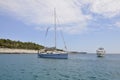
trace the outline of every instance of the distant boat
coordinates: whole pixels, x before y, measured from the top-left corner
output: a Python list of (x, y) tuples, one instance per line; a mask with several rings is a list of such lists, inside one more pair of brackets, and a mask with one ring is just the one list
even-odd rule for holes
[(71, 51), (68, 53), (78, 54), (80, 52), (75, 51)]
[(98, 48), (96, 51), (98, 57), (103, 57), (105, 55), (105, 51), (104, 48)]
[[(55, 47), (52, 47), (52, 49), (50, 50), (47, 49), (47, 48), (43, 49), (43, 51), (39, 53), (38, 53), (38, 57), (40, 57), (40, 58), (67, 59), (68, 58), (68, 52), (67, 51), (59, 51), (59, 50), (57, 50), (57, 48), (56, 48), (56, 10), (54, 9), (54, 23), (55, 23), (55, 25), (54, 25), (55, 36), (54, 37), (55, 37)], [(64, 45), (65, 45), (65, 41), (64, 41), (64, 38), (63, 38), (63, 41), (64, 41)], [(66, 49), (66, 46), (65, 46)], [(63, 37), (63, 36), (62, 37)]]
[(74, 51), (70, 51), (70, 53), (77, 54), (87, 54), (87, 52), (80, 52)]
[(78, 52), (81, 54), (87, 54), (87, 52)]

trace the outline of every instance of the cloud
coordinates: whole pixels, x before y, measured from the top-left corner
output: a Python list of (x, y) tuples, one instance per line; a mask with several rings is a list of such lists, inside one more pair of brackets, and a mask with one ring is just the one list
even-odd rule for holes
[(120, 4), (120, 0), (82, 0), (82, 3), (85, 4), (89, 4), (90, 10), (93, 14), (94, 13), (102, 15), (105, 17), (112, 18), (110, 17), (114, 17), (120, 14), (120, 6), (119, 8)]
[[(88, 15), (89, 14), (93, 15), (92, 16), (91, 24), (87, 26), (92, 26), (87, 28), (89, 28), (89, 31), (94, 28), (94, 31), (99, 31), (97, 30), (101, 31), (101, 29), (108, 30), (114, 30), (118, 27), (120, 26), (120, 20), (119, 22), (120, 18), (120, 6), (119, 8), (120, 4), (120, 0), (82, 0), (80, 1), (82, 5), (87, 5), (88, 10), (87, 8)], [(97, 27), (91, 27), (93, 26), (99, 26)]]
[[(59, 29), (57, 30), (62, 30), (67, 33), (74, 34), (78, 34), (86, 30), (88, 26), (88, 21), (91, 20), (98, 19), (91, 14), (97, 14), (107, 18), (112, 18), (120, 14), (120, 9), (119, 4), (120, 6), (120, 0), (1, 0), (0, 3), (0, 9), (1, 13), (2, 11), (11, 16), (13, 16), (18, 19), (29, 25), (31, 25), (35, 26), (34, 28), (38, 30), (44, 30), (49, 26), (53, 26), (54, 22), (54, 8), (56, 8), (57, 18), (58, 20), (59, 18), (59, 22), (58, 24), (62, 27), (58, 27)], [(87, 15), (83, 9), (83, 8), (86, 9)], [(53, 30), (52, 28), (51, 30)]]
[(120, 21), (118, 22), (116, 22), (115, 25), (116, 26), (119, 28), (120, 28)]
[[(1, 0), (0, 3), (0, 8), (11, 15), (14, 16), (28, 24), (40, 25), (47, 24), (49, 25), (54, 24), (54, 8), (56, 8), (57, 18), (58, 18), (60, 23), (58, 24), (60, 24), (64, 27), (64, 31), (70, 33), (72, 32), (77, 33), (86, 27), (84, 24), (88, 24), (86, 22), (89, 18), (90, 20), (90, 15), (84, 15), (81, 10), (79, 5), (79, 7), (74, 3), (77, 3), (77, 0)], [(69, 24), (72, 23), (76, 23), (77, 25), (66, 27), (64, 26), (63, 25)], [(41, 29), (37, 27), (36, 29)]]

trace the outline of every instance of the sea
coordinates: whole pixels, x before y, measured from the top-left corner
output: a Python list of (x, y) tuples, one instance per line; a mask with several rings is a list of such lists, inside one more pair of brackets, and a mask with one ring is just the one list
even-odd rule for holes
[(120, 80), (120, 54), (107, 54), (103, 57), (97, 57), (96, 54), (91, 54), (87, 53), (89, 54), (69, 54), (68, 59), (54, 59), (38, 58), (38, 55), (36, 54), (0, 54), (0, 80)]

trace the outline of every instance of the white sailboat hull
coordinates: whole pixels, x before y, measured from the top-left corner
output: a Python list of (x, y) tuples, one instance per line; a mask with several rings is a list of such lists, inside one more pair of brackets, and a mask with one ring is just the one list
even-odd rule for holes
[(55, 53), (57, 54), (49, 53), (40, 53), (39, 52), (38, 57), (43, 58), (47, 58), (60, 59), (67, 59), (68, 57), (68, 53)]

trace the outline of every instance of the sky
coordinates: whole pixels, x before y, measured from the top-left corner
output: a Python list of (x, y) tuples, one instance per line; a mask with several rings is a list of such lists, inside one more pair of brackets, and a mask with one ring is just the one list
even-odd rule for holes
[[(2, 38), (14, 40), (19, 40), (25, 42), (34, 42), (45, 46), (52, 47), (54, 46), (54, 8), (56, 11), (56, 21), (57, 27), (56, 25), (57, 31), (57, 47), (63, 49), (64, 49), (64, 45), (62, 39), (59, 32), (63, 32), (65, 43), (66, 41), (67, 49), (70, 51), (83, 51), (91, 53), (93, 53), (100, 47), (106, 48), (105, 49), (107, 53), (120, 53), (120, 36), (119, 38), (120, 32), (120, 9), (119, 4), (120, 6), (120, 0), (0, 0), (0, 38)], [(45, 36), (46, 32), (48, 28), (48, 32), (47, 37)]]

